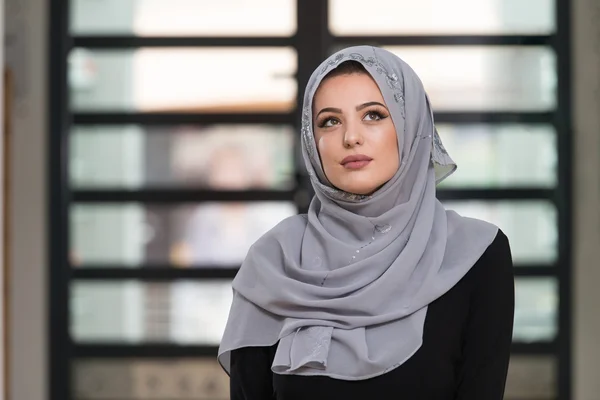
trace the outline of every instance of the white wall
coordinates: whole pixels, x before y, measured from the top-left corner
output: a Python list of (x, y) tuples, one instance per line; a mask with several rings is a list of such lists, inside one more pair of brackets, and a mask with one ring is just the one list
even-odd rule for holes
[(574, 343), (573, 387), (575, 400), (597, 400), (600, 395), (600, 322), (600, 292), (598, 288), (600, 281), (600, 27), (597, 22), (600, 15), (600, 3), (596, 0), (574, 0), (572, 21), (574, 40), (573, 51), (574, 105), (574, 131), (576, 139), (574, 150), (575, 170), (574, 185), (575, 205), (574, 203), (575, 231), (574, 247), (575, 253), (573, 299), (575, 308), (574, 319)]
[(10, 218), (11, 237), (10, 310), (10, 400), (47, 400), (47, 325), (46, 321), (47, 309), (46, 272), (47, 268), (46, 245), (46, 146), (47, 124), (46, 105), (47, 65), (47, 0), (6, 0), (6, 25), (11, 34), (11, 42), (7, 42), (7, 61), (16, 66), (16, 111), (13, 117), (13, 142), (10, 150), (13, 162), (11, 178), (13, 186), (11, 199), (12, 207)]

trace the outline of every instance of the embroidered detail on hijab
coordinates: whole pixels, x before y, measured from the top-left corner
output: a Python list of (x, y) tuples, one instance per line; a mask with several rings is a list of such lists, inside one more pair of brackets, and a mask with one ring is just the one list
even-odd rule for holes
[[(301, 144), (305, 165), (315, 192), (307, 214), (294, 216), (283, 221), (257, 241), (250, 249), (233, 283), (233, 302), (217, 358), (225, 371), (229, 372), (231, 350), (249, 346), (278, 346), (271, 370), (278, 374), (319, 375), (346, 380), (359, 380), (381, 375), (401, 365), (418, 351), (422, 344), (424, 324), (429, 304), (450, 290), (472, 267), (492, 242), (497, 233), (497, 227), (486, 222), (463, 217), (452, 211), (446, 211), (436, 197), (436, 185), (455, 171), (456, 165), (442, 144), (435, 128), (431, 105), (418, 76), (404, 61), (391, 52), (371, 46), (356, 46), (341, 51), (326, 59), (313, 73), (307, 85), (302, 112)], [(312, 105), (315, 93), (327, 73), (349, 60), (360, 62), (376, 83), (388, 107), (396, 131), (401, 162), (398, 171), (388, 182), (368, 196), (348, 193), (334, 187), (325, 176), (314, 139)]]

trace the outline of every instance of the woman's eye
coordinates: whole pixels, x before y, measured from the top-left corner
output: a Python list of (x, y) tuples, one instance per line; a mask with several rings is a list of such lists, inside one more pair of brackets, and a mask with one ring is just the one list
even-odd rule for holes
[(321, 123), (321, 127), (330, 127), (334, 126), (338, 124), (338, 121), (330, 118), (325, 120)]
[(365, 116), (365, 119), (370, 120), (378, 120), (382, 119), (382, 115), (379, 113), (374, 111), (370, 111), (372, 112), (368, 112)]

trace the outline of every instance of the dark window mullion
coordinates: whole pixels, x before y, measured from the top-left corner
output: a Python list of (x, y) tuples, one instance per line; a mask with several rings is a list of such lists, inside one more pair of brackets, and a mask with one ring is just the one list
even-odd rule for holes
[[(148, 282), (169, 282), (179, 280), (190, 280), (194, 281), (225, 279), (233, 279), (240, 266), (224, 266), (192, 265), (185, 268), (169, 264), (153, 264), (140, 265), (135, 267), (120, 265), (99, 265), (85, 264), (76, 266), (73, 270), (72, 275), (74, 280), (84, 280), (89, 282), (100, 281), (111, 281), (132, 280)], [(556, 277), (558, 273), (557, 267), (549, 265), (533, 265), (525, 264), (521, 265), (517, 263), (514, 268), (514, 273), (518, 278), (539, 277)]]
[(201, 202), (245, 202), (268, 201), (295, 201), (297, 190), (255, 190), (233, 191), (216, 191), (190, 188), (162, 189), (123, 190), (110, 188), (105, 190), (97, 189), (73, 190), (71, 201), (79, 203), (118, 203), (123, 202), (160, 203)]
[(480, 189), (476, 188), (472, 189), (451, 189), (437, 188), (438, 197), (441, 201), (462, 200), (484, 200), (488, 201), (499, 200), (549, 200), (554, 199), (556, 190), (552, 189), (529, 187), (524, 188), (508, 188)]
[(233, 279), (240, 266), (187, 266), (184, 269), (174, 265), (164, 264), (153, 264), (141, 265), (135, 268), (115, 265), (99, 265), (95, 266), (86, 264), (78, 266), (73, 269), (73, 279), (91, 282), (96, 281), (111, 281), (132, 280), (150, 282), (169, 282), (179, 280), (194, 280), (198, 281), (224, 279)]
[(114, 342), (112, 343), (81, 343), (73, 344), (74, 348), (74, 358), (88, 358), (99, 359), (103, 358), (114, 359), (132, 358), (136, 359), (143, 358), (196, 358), (205, 357), (216, 358), (218, 346), (202, 345), (179, 345), (176, 343), (157, 343), (147, 342), (140, 344), (134, 344)]
[[(92, 358), (97, 359), (106, 358), (110, 359), (129, 358), (194, 358), (205, 357), (216, 358), (218, 347), (207, 345), (182, 345), (167, 342), (157, 343), (148, 342), (140, 344), (113, 343), (105, 343), (98, 342), (94, 343), (74, 343), (74, 358)], [(514, 354), (525, 355), (549, 355), (554, 353), (557, 346), (555, 341), (548, 342), (534, 342), (530, 343), (516, 342), (512, 344), (511, 352)]]
[[(130, 124), (153, 125), (202, 124), (242, 124), (259, 123), (282, 124), (294, 124), (298, 127), (298, 112), (282, 113), (185, 113), (153, 112), (149, 113), (141, 112), (116, 112), (76, 112), (72, 114), (73, 123), (77, 125), (107, 125)], [(435, 112), (436, 123), (548, 123), (556, 123), (556, 112), (481, 112), (459, 111), (445, 111), (443, 112)]]
[[(298, 64), (296, 77), (298, 88), (296, 103), (295, 127), (298, 133), (301, 127), (301, 110), (303, 106), (303, 100), (304, 90), (312, 73), (328, 55), (331, 45), (328, 27), (328, 1), (318, 0), (304, 0), (297, 2), (297, 23), (296, 46)], [(297, 135), (295, 141), (294, 164), (296, 168), (298, 185), (310, 197), (313, 193), (309, 177), (304, 171), (304, 164), (301, 150), (300, 135)], [(299, 206), (299, 213), (306, 213), (308, 209), (308, 201)]]
[(331, 36), (334, 45), (345, 45), (370, 44), (380, 46), (463, 46), (467, 45), (490, 46), (528, 46), (553, 45), (555, 38), (553, 35), (399, 35), (397, 36)]
[(518, 355), (555, 355), (557, 347), (558, 347), (557, 343), (554, 339), (553, 341), (544, 342), (546, 341), (538, 342), (527, 342), (513, 341), (511, 348), (511, 353)]
[(558, 398), (563, 399), (570, 399), (572, 395), (572, 324), (571, 320), (573, 312), (572, 305), (572, 242), (573, 238), (572, 215), (572, 192), (573, 152), (572, 148), (573, 128), (572, 118), (571, 43), (571, 2), (567, 0), (556, 0), (556, 7), (555, 20), (557, 28), (557, 39), (556, 54), (558, 83), (557, 88), (557, 116), (556, 127), (558, 134), (558, 184), (559, 188), (558, 209), (558, 246), (559, 262), (561, 266), (558, 281), (559, 288), (558, 321), (558, 356), (559, 360), (558, 371)]
[(69, 206), (68, 202), (69, 150), (69, 115), (68, 110), (69, 98), (68, 75), (68, 59), (69, 2), (62, 0), (51, 0), (49, 4), (48, 21), (48, 59), (49, 69), (47, 98), (49, 110), (48, 115), (48, 160), (49, 164), (48, 177), (48, 221), (47, 226), (49, 267), (48, 280), (48, 303), (49, 327), (45, 345), (49, 353), (48, 361), (44, 363), (44, 369), (47, 373), (49, 400), (72, 400), (71, 369), (73, 347), (69, 337), (69, 328), (71, 324), (71, 316), (69, 304), (71, 269), (68, 264), (69, 246)]
[[(295, 46), (298, 40), (297, 36), (277, 37), (182, 37), (168, 36), (164, 37), (154, 36), (86, 36), (79, 35), (72, 37), (72, 43), (74, 47), (83, 47), (91, 49), (113, 49), (155, 47), (272, 47)], [(330, 41), (334, 44), (352, 45), (358, 44), (414, 46), (454, 46), (475, 45), (490, 46), (488, 45), (525, 46), (555, 45), (556, 39), (555, 35), (409, 35), (387, 36), (335, 36), (329, 35)]]
[(489, 124), (512, 123), (554, 123), (556, 119), (556, 113), (552, 111), (529, 112), (505, 111), (484, 111), (480, 112), (474, 111), (450, 111), (434, 112), (434, 116), (436, 124), (445, 123), (482, 123)]
[(74, 36), (72, 39), (73, 46), (89, 49), (115, 50), (120, 49), (132, 49), (154, 47), (264, 47), (282, 47), (293, 46), (296, 41), (296, 36), (282, 37), (174, 37), (153, 37), (131, 36)]
[(133, 124), (161, 126), (185, 125), (194, 124), (202, 125), (215, 124), (285, 124), (292, 125), (295, 121), (296, 117), (296, 113), (179, 113), (157, 112), (147, 113), (141, 112), (137, 113), (121, 112), (74, 112), (72, 115), (73, 123), (77, 125), (110, 125)]
[[(300, 188), (289, 190), (257, 190), (235, 191), (218, 191), (189, 188), (171, 189), (153, 188), (138, 190), (125, 190), (109, 188), (105, 189), (81, 189), (73, 191), (71, 201), (79, 203), (110, 203), (131, 202), (154, 203), (209, 202), (220, 201), (224, 202), (253, 201), (294, 201), (299, 200), (297, 196), (307, 194)], [(438, 192), (439, 198), (444, 201), (457, 200), (552, 200), (556, 197), (555, 189), (533, 188), (469, 189), (446, 189), (440, 188)]]
[[(295, 46), (298, 41), (298, 36), (280, 37), (152, 37), (130, 36), (73, 36), (72, 41), (73, 46), (91, 49), (131, 49), (147, 47), (274, 47)], [(356, 45), (361, 44), (411, 46), (462, 46), (469, 45), (492, 46), (533, 46), (554, 45), (556, 38), (552, 35), (410, 35), (388, 36), (337, 36), (327, 35), (333, 45)]]

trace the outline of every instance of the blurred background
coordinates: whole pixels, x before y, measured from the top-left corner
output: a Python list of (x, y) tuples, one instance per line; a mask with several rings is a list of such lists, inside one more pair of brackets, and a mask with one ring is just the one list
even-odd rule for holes
[(434, 106), (440, 136), (460, 169), (439, 188), (439, 196), (450, 209), (498, 224), (511, 239), (516, 273), (516, 306), (512, 353), (506, 400), (600, 400), (600, 313), (595, 308), (600, 302), (600, 133), (600, 29), (596, 26), (600, 5), (590, 0), (250, 0), (3, 0), (6, 66), (3, 151), (4, 241), (5, 398), (13, 400), (228, 400), (228, 379), (216, 362), (216, 350), (227, 319), (231, 298), (231, 281), (252, 242), (284, 218), (306, 210), (312, 193), (299, 156), (299, 105), (308, 76), (323, 59), (340, 48), (356, 44), (375, 44), (389, 49), (408, 62), (422, 79)]

